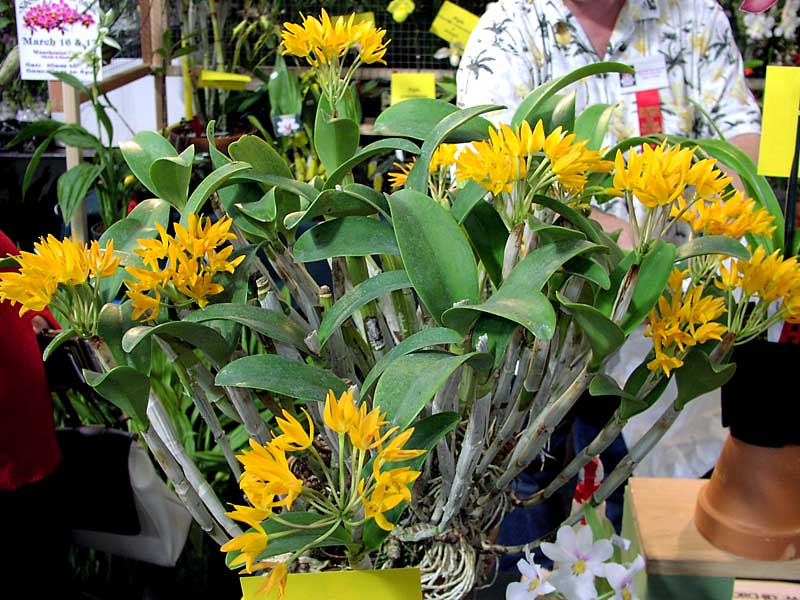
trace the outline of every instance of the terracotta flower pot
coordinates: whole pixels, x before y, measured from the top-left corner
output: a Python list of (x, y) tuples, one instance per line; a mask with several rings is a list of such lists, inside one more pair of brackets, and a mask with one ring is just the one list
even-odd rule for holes
[(695, 512), (695, 523), (700, 533), (716, 547), (743, 557), (759, 560), (791, 560), (800, 557), (800, 443), (798, 423), (798, 403), (795, 394), (789, 392), (792, 386), (769, 385), (770, 381), (789, 381), (800, 360), (800, 345), (755, 341), (737, 348), (733, 358), (737, 365), (736, 375), (722, 390), (722, 411), (723, 425), (730, 427), (730, 432), (709, 483), (700, 490)]
[(800, 446), (792, 445), (776, 448), (753, 445), (729, 435), (709, 483), (700, 490), (695, 512), (695, 523), (700, 533), (716, 547), (743, 557), (759, 560), (790, 560), (800, 558)]

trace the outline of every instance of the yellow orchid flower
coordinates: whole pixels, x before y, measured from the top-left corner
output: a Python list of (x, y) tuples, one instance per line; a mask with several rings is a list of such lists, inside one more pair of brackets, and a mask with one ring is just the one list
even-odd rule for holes
[(307, 411), (303, 408), (302, 410), (306, 417), (309, 427), (308, 434), (303, 428), (299, 421), (284, 409), (282, 412), (284, 418), (276, 417), (276, 420), (283, 434), (273, 440), (273, 445), (285, 451), (301, 451), (310, 447), (313, 442), (314, 436), (314, 426), (313, 421)]
[(353, 403), (353, 395), (351, 390), (344, 391), (337, 402), (334, 392), (331, 389), (328, 393), (325, 404), (323, 414), (325, 424), (337, 433), (343, 434), (348, 431), (353, 421), (357, 416), (355, 407)]

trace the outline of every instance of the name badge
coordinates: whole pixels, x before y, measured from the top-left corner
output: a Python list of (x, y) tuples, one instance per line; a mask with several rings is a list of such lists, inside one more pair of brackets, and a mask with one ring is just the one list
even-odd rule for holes
[(628, 63), (635, 69), (635, 74), (620, 73), (620, 86), (622, 94), (634, 93), (647, 90), (667, 88), (669, 86), (665, 58), (661, 55), (644, 57)]

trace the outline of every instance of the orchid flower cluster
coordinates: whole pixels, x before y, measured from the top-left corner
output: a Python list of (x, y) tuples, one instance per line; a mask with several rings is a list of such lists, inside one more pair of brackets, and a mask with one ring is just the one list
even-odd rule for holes
[(174, 237), (169, 235), (161, 224), (156, 223), (159, 239), (138, 239), (139, 246), (133, 251), (142, 258), (143, 267), (129, 265), (124, 268), (134, 279), (124, 280), (128, 288), (127, 295), (132, 301), (134, 319), (156, 320), (164, 307), (184, 308), (194, 303), (203, 308), (209, 303), (209, 297), (221, 293), (225, 288), (214, 279), (218, 273), (231, 273), (246, 258), (242, 255), (229, 260), (234, 249), (232, 245), (222, 246), (237, 236), (229, 232), (233, 220), (225, 216), (212, 224), (210, 217), (204, 219), (190, 213), (187, 228), (178, 223), (174, 224)]
[[(322, 457), (316, 446), (314, 421), (304, 408), (306, 428), (287, 410), (275, 420), (281, 433), (264, 446), (250, 439), (250, 448), (236, 457), (245, 466), (239, 484), (250, 506), (234, 506), (235, 510), (226, 514), (233, 519), (249, 525), (253, 529), (222, 545), (221, 551), (234, 553), (230, 566), (244, 565), (246, 573), (270, 569), (263, 588), (267, 593), (274, 588), (279, 589), (279, 598), (284, 593), (288, 566), (309, 549), (324, 546), (332, 538), (340, 542), (343, 534), (361, 528), (371, 519), (383, 530), (390, 531), (395, 527), (384, 515), (402, 503), (411, 501), (411, 486), (421, 472), (399, 464), (420, 457), (425, 450), (404, 448), (415, 431), (413, 427), (400, 432), (398, 427), (384, 428), (388, 423), (378, 407), (368, 411), (367, 403), (354, 404), (352, 390), (347, 390), (337, 399), (333, 391), (329, 391), (323, 410), (323, 422), (335, 435), (338, 442), (336, 467)], [(261, 560), (281, 552), (271, 552), (270, 541), (294, 535), (311, 536), (311, 540), (284, 560)], [(325, 480), (312, 483), (297, 476), (292, 466), (304, 459), (314, 473), (321, 474)], [(287, 459), (287, 453), (302, 454), (303, 458)], [(296, 511), (300, 504), (307, 512)]]
[(25, 26), (30, 29), (32, 33), (40, 29), (50, 32), (56, 30), (64, 34), (68, 28), (75, 24), (80, 24), (87, 28), (95, 23), (93, 16), (87, 12), (81, 13), (62, 0), (58, 2), (42, 2), (29, 8), (23, 16)]
[(66, 322), (65, 331), (69, 334), (74, 334), (88, 338), (96, 334), (99, 315), (102, 305), (100, 289), (104, 280), (112, 277), (121, 261), (115, 257), (113, 239), (102, 249), (96, 240), (88, 245), (68, 239), (60, 240), (51, 234), (34, 244), (35, 252), (24, 252), (13, 258), (19, 266), (19, 272), (0, 272), (0, 300), (6, 300), (14, 304), (20, 304), (20, 316), (28, 311), (40, 311), (49, 306), (56, 310)]
[[(314, 68), (320, 84), (331, 108), (334, 112), (337, 105), (348, 91), (354, 73), (361, 64), (386, 63), (383, 59), (389, 40), (384, 41), (385, 30), (376, 27), (372, 21), (363, 21), (355, 22), (355, 14), (331, 18), (323, 8), (320, 18), (303, 16), (302, 24), (285, 23), (282, 35), (284, 47), (283, 54), (290, 54), (304, 59)], [(344, 61), (349, 51), (354, 48), (357, 50), (355, 58), (342, 77)]]
[(526, 547), (525, 558), (518, 560), (517, 566), (521, 576), (520, 581), (509, 584), (506, 590), (506, 600), (534, 600), (540, 597), (570, 600), (638, 600), (634, 581), (636, 574), (644, 568), (644, 559), (638, 554), (631, 562), (623, 562), (622, 555), (631, 546), (629, 541), (612, 534), (610, 539), (603, 538), (609, 534), (596, 526), (597, 532), (589, 525), (563, 526), (558, 530), (555, 543), (545, 542), (541, 544), (542, 554), (553, 561), (554, 569), (549, 572), (535, 562), (531, 552)]

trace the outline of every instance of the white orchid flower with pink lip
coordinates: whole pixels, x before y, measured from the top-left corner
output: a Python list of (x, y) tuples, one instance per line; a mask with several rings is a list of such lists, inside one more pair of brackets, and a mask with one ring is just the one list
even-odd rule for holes
[(645, 564), (641, 555), (638, 555), (635, 560), (626, 567), (622, 565), (611, 563), (605, 565), (605, 577), (615, 594), (612, 600), (639, 600), (635, 593), (634, 580), (636, 573), (643, 569)]
[(548, 581), (568, 600), (592, 600), (598, 597), (593, 580), (597, 576), (604, 576), (606, 562), (614, 555), (611, 541), (604, 539), (594, 542), (591, 527), (583, 526), (576, 532), (571, 526), (562, 526), (557, 533), (556, 543), (542, 543), (541, 548), (544, 554), (553, 560), (556, 566)]
[(763, 12), (770, 8), (778, 0), (744, 0), (740, 8), (745, 11), (753, 13), (758, 13)]
[(545, 581), (545, 575), (541, 566), (535, 563), (529, 549), (525, 548), (525, 558), (518, 561), (517, 567), (522, 576), (521, 581), (510, 583), (506, 589), (506, 600), (533, 600), (538, 597), (555, 591), (555, 589), (549, 582)]

